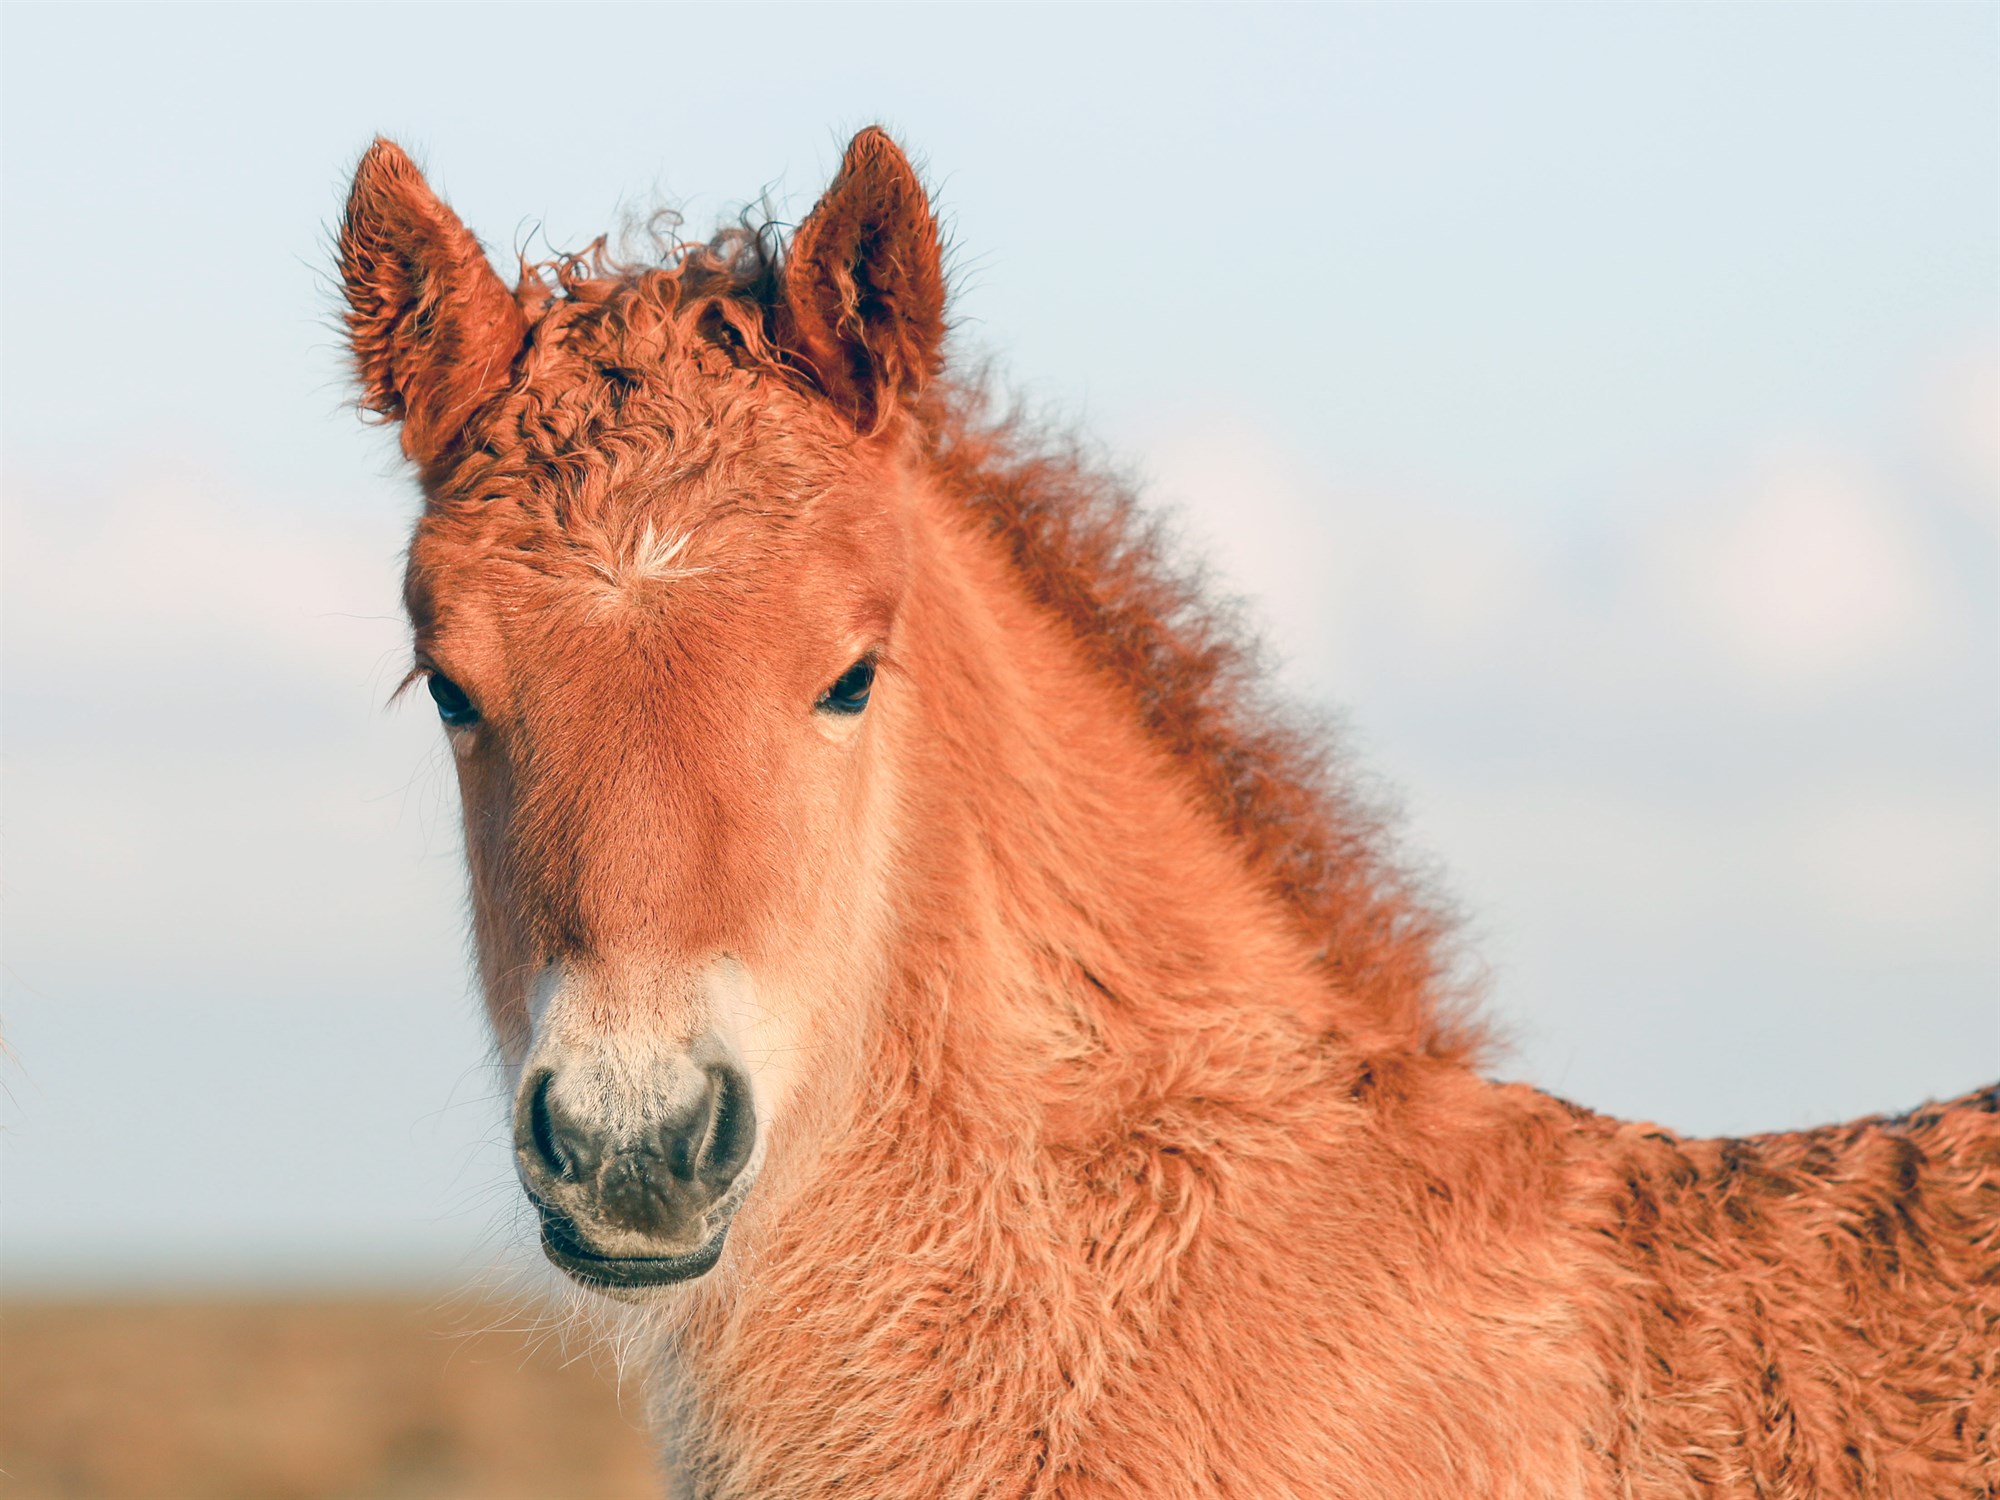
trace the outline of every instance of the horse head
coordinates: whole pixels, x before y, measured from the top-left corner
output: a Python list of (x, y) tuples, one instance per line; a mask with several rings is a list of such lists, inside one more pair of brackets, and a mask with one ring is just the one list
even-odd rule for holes
[(406, 593), (419, 680), (436, 703), (458, 772), (484, 996), (515, 1086), (515, 1158), (551, 1260), (582, 1282), (627, 1295), (709, 1270), (776, 1137), (844, 1065), (890, 936), (889, 864), (909, 685), (899, 667), (899, 621), (911, 558), (905, 513), (912, 410), (939, 365), (944, 323), (938, 232), (921, 185), (892, 141), (873, 129), (853, 140), (836, 179), (781, 259), (761, 235), (736, 231), (641, 272), (570, 259), (505, 286), (477, 242), (396, 145), (379, 140), (360, 163), (339, 239), (350, 336), (368, 409), (400, 422), (403, 448), (423, 476), (426, 504), (409, 553)]

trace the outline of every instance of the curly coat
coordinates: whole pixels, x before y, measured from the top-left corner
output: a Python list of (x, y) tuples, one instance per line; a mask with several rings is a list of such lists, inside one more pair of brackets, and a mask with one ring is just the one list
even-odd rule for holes
[[(707, 1497), (1607, 1497), (2000, 1496), (2000, 1089), (1883, 1120), (1741, 1140), (1693, 1141), (1479, 1076), (1480, 1033), (1457, 1002), (1444, 922), (1386, 855), (1382, 830), (1316, 736), (1267, 711), (1251, 659), (1162, 556), (1124, 486), (987, 411), (975, 385), (944, 373), (945, 283), (929, 201), (897, 147), (868, 130), (782, 256), (770, 235), (738, 230), (643, 268), (588, 257), (525, 270), (514, 292), (396, 146), (378, 141), (360, 164), (339, 243), (364, 403), (400, 422), (427, 493), (408, 585), (422, 653), (483, 610), (505, 623), (459, 651), (513, 749), (462, 765), (482, 973), (502, 1044), (526, 1026), (520, 975), (546, 953), (765, 951), (775, 966), (809, 934), (829, 1011), (809, 1020), (769, 1172), (716, 1270), (633, 1314), (659, 1341), (655, 1388), (675, 1485)], [(864, 776), (833, 802), (726, 736), (704, 680), (777, 693), (824, 615), (851, 602), (892, 620)]]

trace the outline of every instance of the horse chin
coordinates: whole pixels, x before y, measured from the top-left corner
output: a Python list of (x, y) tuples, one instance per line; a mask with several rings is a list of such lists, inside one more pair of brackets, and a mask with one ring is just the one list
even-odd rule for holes
[(655, 1256), (606, 1255), (591, 1249), (573, 1220), (536, 1198), (542, 1248), (548, 1260), (572, 1279), (591, 1290), (620, 1301), (643, 1301), (669, 1287), (695, 1280), (710, 1271), (720, 1260), (733, 1218), (733, 1211), (709, 1215), (716, 1225), (706, 1242), (692, 1250)]

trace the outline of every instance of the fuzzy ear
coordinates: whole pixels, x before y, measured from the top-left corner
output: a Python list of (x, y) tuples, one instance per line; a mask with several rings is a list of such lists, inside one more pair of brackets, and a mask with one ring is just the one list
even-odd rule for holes
[(880, 429), (896, 405), (913, 399), (941, 367), (945, 290), (938, 231), (924, 191), (903, 153), (884, 131), (871, 127), (853, 137), (833, 184), (795, 234), (784, 272), (784, 340), (809, 368), (823, 390), (868, 433)]
[(526, 318), (472, 234), (430, 188), (407, 155), (393, 142), (377, 138), (357, 168), (339, 236), (340, 267), (349, 308), (346, 322), (367, 409), (401, 420), (404, 453), (428, 472), (440, 466), (454, 451), (470, 418), (506, 385), (526, 335)]

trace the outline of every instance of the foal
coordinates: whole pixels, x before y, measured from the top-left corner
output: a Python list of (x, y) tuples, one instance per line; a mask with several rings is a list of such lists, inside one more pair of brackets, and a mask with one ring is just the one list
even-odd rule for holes
[(1347, 1497), (1990, 1496), (2000, 1493), (2000, 1122), (1994, 1090), (1897, 1119), (1749, 1140), (1689, 1141), (1478, 1076), (1476, 1032), (1447, 1006), (1435, 925), (1307, 742), (1257, 714), (1230, 645), (1155, 558), (1122, 491), (994, 423), (943, 368), (945, 285), (927, 196), (894, 143), (865, 130), (786, 251), (739, 231), (642, 270), (573, 259), (508, 286), (398, 148), (378, 140), (359, 165), (339, 245), (364, 404), (396, 420), (427, 497), (406, 575), (416, 657), (458, 765), (481, 979), (515, 1094), (517, 1164), (549, 1257), (575, 1280), (625, 1302), (657, 1340), (660, 1423), (679, 1493), (712, 1497)]

